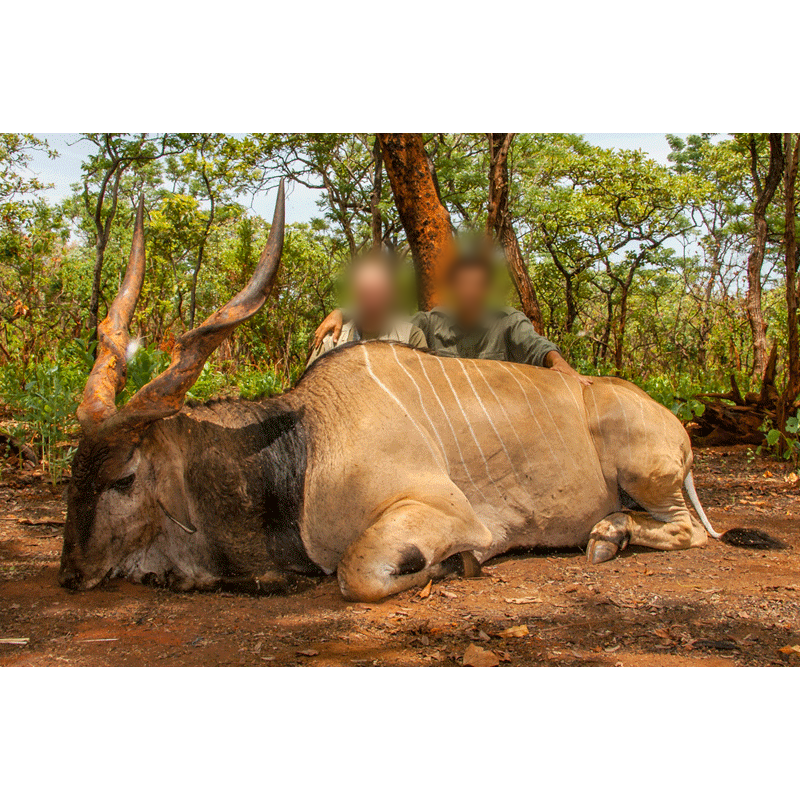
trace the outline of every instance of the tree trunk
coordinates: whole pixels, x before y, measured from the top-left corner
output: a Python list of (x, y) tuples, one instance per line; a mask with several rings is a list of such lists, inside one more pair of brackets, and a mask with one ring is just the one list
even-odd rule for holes
[(795, 192), (798, 164), (800, 157), (800, 134), (796, 134), (796, 139), (792, 148), (792, 134), (788, 133), (784, 135), (785, 168), (784, 173), (784, 204), (785, 230), (784, 241), (786, 274), (785, 279), (786, 287), (788, 348), (787, 353), (788, 374), (786, 384), (778, 405), (778, 428), (785, 434), (786, 420), (791, 414), (795, 400), (800, 392), (800, 344), (798, 340), (798, 295), (796, 282), (797, 258)]
[(203, 176), (207, 189), (210, 201), (210, 207), (208, 219), (198, 249), (198, 254), (195, 268), (193, 272), (190, 290), (190, 298), (189, 321), (188, 329), (192, 330), (194, 327), (196, 310), (196, 295), (199, 272), (201, 268), (205, 250), (206, 243), (215, 217), (215, 199), (204, 168)]
[(372, 239), (372, 249), (376, 251), (380, 251), (382, 247), (383, 230), (382, 229), (382, 220), (380, 210), (380, 204), (382, 189), (382, 185), (383, 163), (379, 139), (376, 135), (373, 151), (374, 165), (374, 171), (373, 186), (371, 196), (371, 217)]
[(767, 356), (766, 325), (763, 319), (762, 302), (762, 278), (761, 274), (768, 232), (766, 217), (766, 212), (780, 180), (783, 167), (782, 141), (781, 134), (769, 133), (770, 161), (767, 177), (763, 187), (758, 176), (755, 137), (751, 135), (750, 143), (751, 151), (751, 170), (757, 193), (753, 211), (754, 227), (754, 239), (747, 266), (748, 284), (746, 303), (747, 315), (753, 338), (753, 348), (754, 360), (753, 371), (756, 376), (762, 377), (766, 368)]
[(574, 324), (577, 314), (576, 306), (575, 302), (573, 284), (573, 276), (569, 273), (564, 273), (565, 283), (566, 316), (565, 319), (565, 331), (569, 333), (573, 333)]
[(705, 287), (701, 308), (701, 320), (698, 332), (698, 365), (705, 370), (708, 357), (708, 341), (712, 328), (710, 310), (714, 286), (721, 269), (719, 254), (719, 243), (715, 236), (712, 257), (712, 270)]
[(490, 149), (489, 188), (489, 202), (487, 224), (487, 232), (490, 236), (494, 233), (503, 248), (515, 286), (519, 296), (523, 311), (530, 320), (538, 333), (543, 335), (544, 329), (542, 312), (510, 218), (508, 207), (509, 191), (508, 158), (511, 143), (515, 134), (503, 133), (488, 134)]
[(99, 235), (96, 242), (96, 254), (93, 275), (92, 288), (90, 297), (88, 325), (90, 336), (90, 341), (95, 341), (97, 338), (97, 331), (99, 312), (99, 305), (100, 291), (102, 280), (102, 272), (104, 261), (104, 255), (106, 243)]
[(440, 199), (436, 186), (433, 167), (425, 151), (421, 134), (378, 134), (387, 174), (391, 184), (396, 206), (407, 237), (414, 260), (418, 279), (418, 301), (420, 310), (428, 310), (438, 304), (445, 271), (454, 254), (453, 234), (449, 214)]
[(542, 228), (545, 246), (550, 254), (554, 264), (563, 277), (565, 282), (565, 298), (566, 312), (564, 324), (564, 330), (570, 334), (573, 330), (575, 321), (577, 317), (577, 308), (575, 300), (574, 283), (574, 279), (583, 271), (580, 267), (574, 270), (567, 269), (558, 254), (548, 236), (543, 225)]
[(620, 284), (621, 292), (619, 307), (618, 328), (618, 335), (615, 342), (615, 351), (614, 355), (615, 371), (617, 376), (621, 378), (622, 372), (622, 368), (624, 345), (624, 339), (627, 321), (627, 306), (629, 287), (624, 284)]
[[(111, 229), (117, 210), (120, 184), (122, 175), (127, 165), (116, 159), (107, 170), (95, 203), (93, 212), (96, 234), (96, 254), (90, 300), (88, 325), (90, 334), (89, 341), (96, 341), (98, 337), (97, 330), (99, 319), (99, 303), (105, 252), (110, 238)], [(109, 187), (111, 182), (111, 206), (105, 220), (102, 219), (102, 210)], [(88, 184), (84, 184), (84, 198), (87, 210), (91, 210), (88, 200)]]

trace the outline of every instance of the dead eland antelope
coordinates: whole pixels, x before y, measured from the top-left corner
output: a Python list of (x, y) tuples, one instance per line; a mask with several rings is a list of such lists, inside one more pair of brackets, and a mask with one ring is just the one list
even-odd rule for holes
[[(70, 588), (90, 589), (109, 575), (168, 584), (180, 590), (259, 585), (265, 574), (336, 572), (345, 597), (373, 601), (455, 571), (475, 571), (479, 563), (518, 546), (587, 547), (590, 562), (608, 561), (629, 542), (667, 551), (703, 544), (711, 528), (693, 490), (690, 441), (678, 419), (633, 385), (613, 378), (597, 378), (589, 388), (550, 370), (499, 362), (442, 358), (392, 343), (372, 342), (339, 348), (319, 360), (290, 393), (261, 402), (223, 401), (184, 407), (184, 399), (210, 354), (238, 325), (260, 311), (273, 285), (281, 256), (284, 228), (284, 194), (281, 186), (268, 242), (249, 284), (225, 306), (176, 342), (170, 366), (117, 410), (114, 396), (125, 386), (128, 328), (142, 284), (145, 265), (142, 201), (138, 209), (130, 261), (119, 292), (100, 328), (98, 355), (77, 414), (84, 431), (73, 464), (59, 582)], [(706, 529), (692, 519), (682, 496), (683, 485)], [(623, 508), (620, 489), (644, 510)]]

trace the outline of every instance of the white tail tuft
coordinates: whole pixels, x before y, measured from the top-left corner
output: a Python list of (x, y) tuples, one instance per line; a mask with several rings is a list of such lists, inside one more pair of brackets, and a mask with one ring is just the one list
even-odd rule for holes
[(694, 484), (692, 472), (689, 471), (684, 481), (684, 486), (693, 507), (707, 531), (714, 539), (722, 539), (722, 534), (718, 534), (713, 528), (704, 511), (697, 495)]

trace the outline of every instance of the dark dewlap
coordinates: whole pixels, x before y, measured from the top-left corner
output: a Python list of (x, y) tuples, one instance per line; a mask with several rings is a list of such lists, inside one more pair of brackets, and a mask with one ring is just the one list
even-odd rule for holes
[(227, 400), (208, 403), (226, 426), (207, 420), (196, 422), (181, 420), (186, 428), (180, 432), (192, 442), (194, 469), (190, 471), (192, 493), (204, 502), (203, 513), (208, 517), (225, 520), (224, 534), (210, 542), (214, 565), (221, 575), (241, 575), (264, 567), (254, 563), (248, 535), (255, 527), (263, 537), (265, 555), (270, 568), (306, 574), (320, 574), (320, 570), (307, 555), (300, 534), (300, 518), (303, 506), (307, 460), (307, 434), (302, 421), (302, 413), (291, 409), (276, 398), (257, 403)]
[(263, 424), (270, 442), (265, 450), (263, 515), (268, 552), (277, 567), (288, 570), (308, 574), (321, 574), (319, 567), (308, 557), (300, 535), (300, 517), (303, 503), (305, 476), (307, 464), (307, 447), (306, 434), (300, 415), (293, 411), (284, 411), (269, 417)]

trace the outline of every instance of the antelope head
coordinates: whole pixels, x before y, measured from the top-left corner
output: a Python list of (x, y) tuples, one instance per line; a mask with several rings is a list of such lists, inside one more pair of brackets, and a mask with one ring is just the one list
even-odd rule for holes
[(99, 583), (135, 552), (146, 547), (167, 525), (176, 525), (189, 535), (194, 529), (184, 483), (185, 458), (179, 442), (164, 434), (154, 422), (179, 413), (187, 393), (197, 379), (208, 357), (238, 325), (254, 316), (264, 304), (274, 284), (281, 256), (284, 234), (284, 187), (281, 181), (268, 242), (247, 286), (196, 328), (183, 334), (175, 343), (169, 367), (143, 387), (121, 409), (116, 407), (115, 398), (125, 387), (129, 327), (143, 283), (145, 264), (143, 196), (138, 206), (130, 258), (120, 289), (99, 329), (96, 359), (77, 412), (82, 434), (72, 466), (72, 479), (67, 491), (67, 510), (59, 582), (70, 589), (90, 589)]

